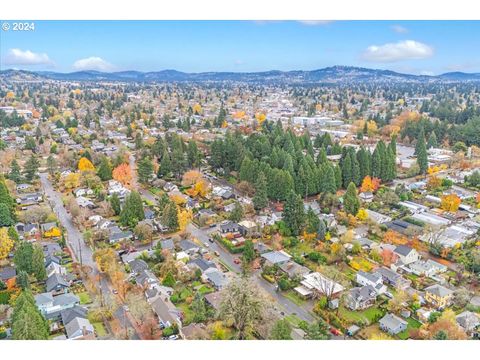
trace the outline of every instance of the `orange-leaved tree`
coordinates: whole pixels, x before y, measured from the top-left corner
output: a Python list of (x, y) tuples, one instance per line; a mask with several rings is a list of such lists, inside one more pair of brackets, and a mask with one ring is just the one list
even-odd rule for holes
[(132, 180), (132, 174), (130, 166), (126, 163), (123, 163), (119, 165), (112, 171), (112, 177), (124, 185), (130, 185)]

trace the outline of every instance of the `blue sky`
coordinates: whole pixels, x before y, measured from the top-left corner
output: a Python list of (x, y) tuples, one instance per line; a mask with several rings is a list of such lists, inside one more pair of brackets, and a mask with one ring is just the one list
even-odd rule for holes
[(0, 69), (14, 68), (66, 72), (89, 69), (108, 71), (132, 70), (153, 71), (168, 69), (190, 72), (216, 71), (310, 70), (335, 65), (346, 65), (395, 70), (400, 72), (420, 74), (436, 74), (451, 71), (480, 72), (480, 21), (339, 21), (335, 22), (257, 21), (35, 21), (35, 31), (1, 31), (0, 36)]

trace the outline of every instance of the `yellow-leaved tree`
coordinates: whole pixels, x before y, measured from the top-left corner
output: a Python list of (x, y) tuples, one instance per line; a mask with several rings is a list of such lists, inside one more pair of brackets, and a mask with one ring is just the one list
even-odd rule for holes
[(82, 157), (79, 161), (78, 166), (78, 170), (83, 171), (94, 171), (95, 169), (94, 165), (92, 163), (88, 158)]
[(11, 251), (13, 248), (14, 244), (13, 240), (9, 237), (7, 227), (2, 227), (4, 228), (0, 228), (0, 260), (6, 259), (8, 255)]
[(178, 206), (177, 212), (178, 222), (180, 231), (184, 231), (186, 227), (191, 221), (193, 217), (192, 211), (189, 209), (182, 209)]

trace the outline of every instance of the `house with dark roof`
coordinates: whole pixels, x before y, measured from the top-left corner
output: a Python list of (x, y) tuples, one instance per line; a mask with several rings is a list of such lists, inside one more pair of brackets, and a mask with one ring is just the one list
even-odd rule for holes
[(395, 248), (394, 252), (402, 262), (403, 264), (407, 265), (412, 263), (420, 259), (420, 255), (419, 254), (415, 249), (408, 246), (402, 245), (400, 245)]
[(49, 292), (59, 293), (62, 292), (66, 292), (70, 286), (69, 282), (67, 282), (64, 276), (57, 273), (54, 273), (46, 279), (46, 291)]
[(67, 336), (69, 340), (88, 339), (95, 339), (95, 330), (93, 326), (88, 319), (80, 317), (76, 317), (67, 324), (65, 325), (65, 329)]
[(84, 307), (77, 305), (72, 306), (74, 307), (68, 308), (60, 312), (60, 316), (63, 324), (67, 324), (74, 319), (78, 317), (81, 318), (85, 318), (86, 320), (88, 313), (88, 309)]
[(203, 273), (202, 278), (203, 280), (208, 282), (213, 285), (215, 289), (219, 290), (226, 286), (228, 283), (228, 279), (225, 274), (216, 268), (207, 268)]
[(226, 233), (235, 233), (240, 232), (240, 225), (237, 223), (231, 221), (227, 221), (227, 222), (220, 224), (220, 231), (225, 234)]
[(352, 310), (362, 310), (374, 305), (377, 297), (377, 293), (375, 289), (370, 285), (361, 287), (357, 287), (350, 289), (345, 299), (346, 306)]
[(16, 271), (15, 267), (9, 266), (5, 266), (7, 267), (0, 268), (0, 279), (2, 282), (6, 282), (10, 280), (11, 279), (15, 278), (17, 274)]
[(217, 268), (215, 264), (215, 263), (206, 260), (202, 258), (196, 258), (192, 260), (187, 264), (190, 268), (199, 269), (203, 272), (208, 269), (211, 268)]

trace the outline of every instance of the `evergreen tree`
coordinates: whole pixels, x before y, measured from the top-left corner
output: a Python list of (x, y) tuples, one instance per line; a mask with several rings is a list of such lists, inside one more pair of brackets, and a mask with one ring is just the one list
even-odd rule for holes
[(292, 234), (296, 236), (299, 235), (303, 227), (304, 222), (305, 218), (303, 202), (301, 196), (296, 194), (292, 189), (289, 194), (286, 201), (283, 213), (283, 219), (287, 227), (291, 230)]
[(200, 164), (200, 153), (197, 146), (196, 142), (194, 140), (190, 140), (188, 144), (187, 149), (187, 156), (188, 166), (191, 168), (197, 168)]
[[(323, 192), (325, 192), (335, 194), (337, 190), (337, 185), (336, 180), (335, 171), (333, 167), (330, 163), (327, 163), (324, 170), (325, 175), (324, 176), (324, 182), (322, 186)], [(323, 173), (323, 168), (322, 171)]]
[(322, 240), (324, 240), (326, 235), (327, 229), (324, 221), (322, 220), (320, 220), (318, 225), (317, 234), (317, 239)]
[(10, 168), (11, 169), (9, 174), (8, 177), (9, 179), (13, 181), (17, 184), (21, 183), (22, 179), (20, 166), (19, 165), (15, 158), (11, 163)]
[(112, 165), (109, 159), (105, 156), (101, 159), (97, 172), (98, 177), (99, 176), (102, 181), (107, 181), (112, 179)]
[(138, 178), (141, 183), (146, 184), (150, 181), (152, 175), (154, 170), (152, 161), (147, 157), (144, 158), (138, 162), (138, 169), (137, 167)]
[(12, 316), (12, 336), (14, 340), (46, 340), (49, 336), (49, 327), (48, 323), (36, 306), (34, 298), (29, 290), (23, 290), (15, 301), (14, 310)]
[(360, 200), (358, 197), (357, 193), (357, 189), (354, 183), (352, 181), (348, 186), (345, 194), (343, 204), (344, 202), (344, 207), (347, 213), (356, 216), (360, 208)]
[(37, 172), (40, 165), (39, 161), (36, 156), (32, 154), (25, 164), (24, 171), (25, 177), (28, 182), (30, 182), (37, 176)]
[(291, 334), (292, 330), (290, 323), (285, 319), (278, 319), (274, 324), (271, 330), (271, 332), (269, 338), (271, 340), (292, 340)]
[(436, 135), (435, 131), (432, 131), (428, 139), (427, 146), (428, 149), (433, 148), (437, 148), (438, 146), (437, 138)]
[(128, 226), (132, 228), (136, 226), (139, 222), (145, 218), (142, 199), (139, 193), (133, 190), (127, 197), (124, 205), (121, 211), (120, 216), (120, 223), (125, 226)]
[(121, 203), (117, 193), (114, 193), (110, 198), (110, 204), (115, 214), (115, 215), (119, 215), (121, 212)]
[(17, 277), (16, 281), (19, 286), (22, 290), (29, 290), (30, 288), (30, 284), (28, 274), (26, 271), (22, 270), (23, 271), (19, 271)]
[[(428, 167), (428, 156), (426, 146), (425, 139), (423, 136), (419, 136), (416, 146), (416, 150), (415, 151), (417, 158), (417, 163), (419, 167), (421, 175), (422, 174), (426, 174)], [(423, 126), (422, 129), (423, 131)]]
[(339, 190), (342, 186), (343, 176), (342, 171), (340, 166), (336, 165), (335, 165), (334, 169), (335, 177), (335, 182), (337, 190)]
[(52, 175), (55, 173), (57, 165), (56, 164), (55, 158), (51, 155), (49, 155), (47, 159), (47, 168), (50, 175)]
[(235, 205), (229, 216), (229, 219), (234, 222), (239, 222), (243, 218), (243, 214), (244, 214), (242, 205), (238, 202), (235, 202)]
[(15, 220), (16, 216), (15, 215), (15, 210), (16, 204), (14, 199), (10, 194), (9, 190), (7, 186), (4, 178), (0, 175), (0, 204), (4, 204), (8, 211), (11, 219)]
[(348, 153), (344, 160), (341, 164), (343, 181), (343, 185), (346, 189), (347, 185), (355, 180), (353, 178), (351, 157), (350, 157)]
[(33, 247), (32, 260), (32, 273), (38, 281), (42, 281), (46, 279), (47, 276), (45, 266), (43, 250), (40, 246), (36, 245)]
[(170, 157), (169, 152), (165, 150), (164, 154), (163, 154), (157, 174), (158, 177), (160, 178), (168, 176), (172, 171), (172, 166)]
[(32, 274), (33, 272), (32, 260), (33, 256), (33, 244), (25, 241), (21, 241), (19, 245), (17, 245), (13, 260), (15, 264), (17, 271), (24, 271), (28, 274)]
[(267, 183), (265, 175), (264, 175), (262, 171), (257, 178), (256, 182), (255, 183), (255, 194), (253, 198), (253, 204), (256, 211), (260, 210), (264, 208), (268, 205), (267, 190)]
[(169, 201), (169, 202), (164, 209), (162, 215), (161, 220), (163, 225), (164, 225), (171, 231), (177, 231), (179, 227), (178, 218), (177, 208), (175, 203), (171, 201)]
[(2, 227), (11, 226), (15, 224), (15, 222), (11, 215), (10, 209), (8, 208), (7, 204), (3, 203), (0, 203), (0, 227)]
[(312, 209), (313, 208), (309, 208), (306, 214), (305, 229), (306, 233), (313, 234), (317, 233), (318, 228), (321, 221), (319, 218)]

